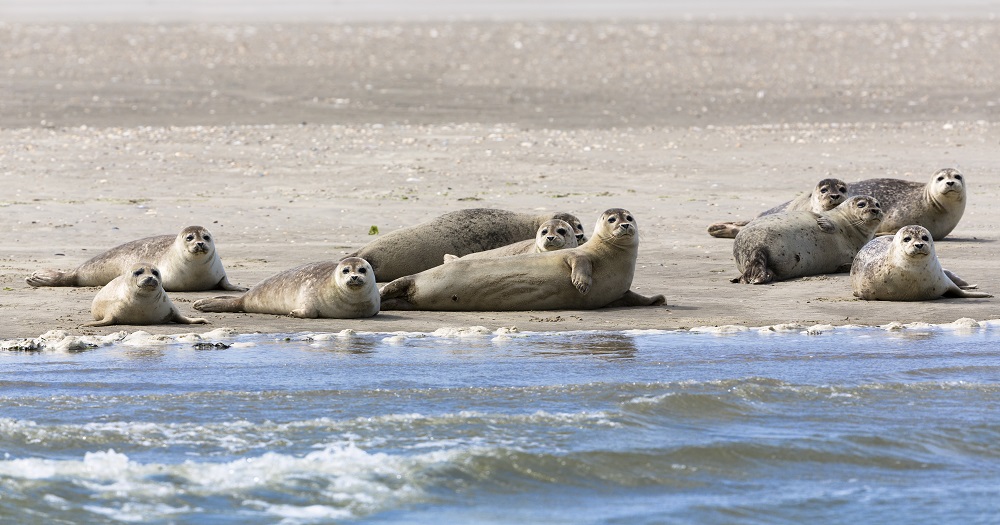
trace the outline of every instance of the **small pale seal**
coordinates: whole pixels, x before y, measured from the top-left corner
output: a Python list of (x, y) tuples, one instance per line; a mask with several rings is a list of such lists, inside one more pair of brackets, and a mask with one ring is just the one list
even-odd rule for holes
[(382, 308), (388, 310), (509, 311), (566, 309), (593, 309), (611, 306), (639, 306), (664, 304), (664, 296), (645, 297), (630, 291), (637, 258), (639, 238), (636, 222), (629, 211), (622, 209), (611, 209), (604, 212), (589, 240), (576, 248), (501, 258), (459, 260), (390, 282), (381, 290)]
[(956, 168), (945, 168), (937, 171), (926, 184), (899, 179), (885, 178), (869, 179), (849, 184), (848, 191), (853, 195), (870, 195), (882, 204), (885, 216), (877, 232), (878, 235), (893, 234), (899, 229), (908, 225), (919, 225), (928, 229), (934, 240), (938, 241), (944, 238), (955, 228), (962, 217), (966, 204), (966, 195), (967, 191), (965, 178)]
[[(831, 210), (843, 202), (848, 196), (848, 184), (836, 178), (828, 178), (819, 181), (811, 191), (800, 195), (790, 201), (785, 202), (763, 212), (757, 216), (760, 217), (786, 211), (809, 211), (820, 213)], [(708, 227), (708, 233), (714, 237), (725, 238), (734, 238), (739, 231), (751, 221), (735, 221), (714, 223)]]
[(200, 291), (218, 289), (245, 292), (245, 288), (230, 283), (217, 252), (212, 236), (208, 230), (199, 226), (188, 226), (176, 235), (166, 235), (144, 238), (120, 245), (90, 259), (74, 270), (66, 272), (48, 269), (36, 271), (25, 280), (28, 284), (35, 287), (50, 286), (103, 286), (138, 262), (148, 261), (162, 272), (162, 285), (165, 291)]
[(160, 271), (154, 266), (148, 263), (136, 263), (126, 272), (114, 278), (99, 291), (92, 303), (91, 311), (95, 321), (85, 323), (85, 326), (104, 326), (117, 324), (136, 325), (164, 324), (172, 322), (187, 324), (207, 323), (206, 319), (184, 317), (170, 300), (162, 288)]
[(337, 262), (314, 262), (290, 269), (272, 276), (253, 287), (240, 297), (226, 296), (198, 300), (192, 305), (195, 309), (205, 312), (243, 312), (285, 315), (302, 318), (361, 318), (375, 316), (380, 310), (380, 301), (373, 271), (368, 262), (357, 257), (349, 257)]
[(540, 226), (534, 240), (521, 241), (499, 248), (473, 253), (460, 257), (450, 254), (444, 255), (444, 264), (462, 259), (497, 258), (532, 253), (539, 253), (577, 247), (578, 241), (573, 228), (568, 222), (560, 219), (551, 219)]
[(818, 274), (844, 272), (848, 271), (855, 255), (861, 247), (871, 239), (882, 217), (879, 203), (871, 197), (856, 195), (830, 211), (818, 214), (810, 211), (789, 211), (757, 218), (741, 230), (734, 241), (733, 253), (740, 276), (731, 281), (748, 284), (763, 284), (773, 281)]
[(568, 213), (528, 214), (496, 209), (478, 208), (454, 211), (425, 222), (391, 232), (371, 242), (349, 256), (363, 258), (370, 263), (378, 280), (384, 282), (415, 273), (443, 264), (444, 255), (451, 254), (460, 257), (472, 253), (498, 248), (519, 241), (533, 239), (542, 223), (554, 218), (565, 220), (573, 226), (580, 243), (584, 240), (583, 226), (576, 217)]
[(882, 236), (874, 238), (861, 249), (855, 258), (850, 273), (852, 289), (855, 297), (866, 300), (911, 301), (931, 300), (943, 297), (984, 298), (993, 296), (988, 293), (969, 291), (975, 287), (942, 267), (935, 253), (933, 237), (927, 229), (918, 225), (908, 225), (899, 229), (894, 236)]

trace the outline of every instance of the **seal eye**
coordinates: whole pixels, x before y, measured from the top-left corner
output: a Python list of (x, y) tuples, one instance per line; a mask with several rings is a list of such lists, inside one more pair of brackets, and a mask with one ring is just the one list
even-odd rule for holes
[(626, 218), (627, 221), (632, 222), (634, 221), (633, 217), (629, 215), (627, 215)]
[(548, 229), (543, 229), (541, 233), (543, 234), (541, 235), (547, 235), (548, 233)]
[(363, 267), (362, 267), (357, 270), (359, 274), (365, 274), (367, 273), (367, 269)]
[(348, 274), (350, 273), (350, 269), (346, 267), (342, 270), (343, 275), (344, 274)]
[(867, 205), (867, 203), (863, 201), (859, 201), (857, 205), (858, 208), (865, 208)]
[(143, 274), (144, 273), (144, 269), (141, 268), (133, 272), (134, 277), (135, 276), (139, 276)]
[(820, 194), (821, 192), (823, 194), (828, 193), (829, 189), (825, 187), (820, 189)]
[(154, 269), (151, 272), (153, 275), (159, 277), (160, 274), (158, 270)]
[(920, 238), (924, 241), (930, 242), (928, 236), (925, 235)]
[(194, 236), (192, 235), (188, 235), (186, 238), (187, 241), (192, 241), (194, 238)]
[(842, 193), (847, 193), (847, 188), (842, 186), (838, 188), (838, 191)]
[(608, 220), (609, 223), (615, 223), (617, 219), (614, 217), (610, 217)]
[(565, 229), (563, 228), (559, 228), (558, 230), (557, 228), (557, 233), (564, 236), (567, 233)]
[(911, 238), (913, 237), (907, 236), (903, 238), (904, 243), (905, 242), (909, 242), (913, 239)]
[(937, 182), (938, 180), (939, 182), (944, 180), (944, 176), (940, 176), (937, 178)]
[(962, 176), (960, 175), (955, 175), (954, 177), (955, 179), (960, 181), (962, 180)]
[(202, 237), (205, 242), (209, 242), (211, 241), (211, 237), (207, 235), (206, 235)]

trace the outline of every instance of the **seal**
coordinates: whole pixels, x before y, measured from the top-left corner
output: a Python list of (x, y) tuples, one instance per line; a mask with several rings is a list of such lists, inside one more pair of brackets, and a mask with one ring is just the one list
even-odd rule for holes
[(92, 302), (91, 311), (95, 321), (85, 323), (85, 326), (104, 326), (117, 324), (136, 325), (165, 324), (172, 322), (187, 324), (207, 323), (206, 319), (184, 317), (170, 300), (162, 287), (160, 271), (152, 264), (141, 262), (132, 265), (128, 271), (114, 278), (99, 291)]
[(27, 284), (35, 287), (50, 286), (102, 286), (108, 283), (136, 263), (149, 261), (162, 272), (162, 285), (165, 291), (200, 291), (216, 289), (243, 291), (247, 289), (230, 283), (217, 252), (211, 233), (201, 226), (188, 226), (176, 235), (164, 235), (145, 238), (125, 243), (93, 257), (74, 270), (66, 272), (48, 269), (36, 271), (26, 279)]
[(830, 211), (818, 214), (810, 211), (792, 211), (778, 213), (755, 219), (738, 233), (734, 242), (733, 253), (740, 276), (731, 281), (747, 284), (761, 284), (804, 276), (848, 271), (855, 255), (873, 236), (883, 215), (877, 200), (867, 196), (854, 196)]
[(364, 259), (350, 257), (337, 262), (325, 261), (306, 264), (279, 273), (259, 283), (241, 296), (225, 296), (198, 300), (192, 305), (195, 309), (205, 312), (242, 312), (276, 314), (302, 318), (361, 318), (375, 316), (380, 310), (380, 300), (372, 267)]
[(855, 258), (850, 271), (852, 289), (855, 296), (865, 300), (911, 301), (931, 300), (943, 297), (984, 298), (993, 296), (989, 293), (968, 291), (978, 286), (969, 284), (956, 275), (942, 268), (935, 252), (933, 238), (928, 229), (918, 225), (908, 225), (899, 229), (894, 236), (882, 236), (874, 238), (861, 249)]
[(459, 257), (473, 253), (502, 247), (519, 241), (533, 239), (542, 223), (554, 218), (565, 220), (572, 225), (580, 243), (584, 242), (583, 227), (576, 217), (567, 213), (555, 213), (539, 215), (528, 214), (496, 209), (476, 208), (453, 211), (422, 223), (390, 232), (371, 242), (348, 256), (363, 258), (370, 263), (378, 280), (384, 282), (415, 273), (443, 264), (444, 255), (451, 254)]
[(390, 282), (381, 290), (382, 310), (507, 311), (570, 309), (593, 309), (612, 306), (660, 305), (666, 301), (663, 295), (645, 297), (630, 290), (637, 258), (639, 239), (637, 224), (631, 213), (624, 209), (616, 208), (605, 211), (599, 220), (591, 238), (576, 248), (501, 258), (459, 260)]
[[(759, 214), (759, 217), (787, 211), (809, 211), (820, 213), (831, 210), (843, 202), (848, 196), (848, 185), (844, 181), (834, 178), (827, 178), (819, 181), (813, 189), (809, 192), (798, 196), (794, 199), (778, 205)], [(735, 238), (741, 229), (752, 221), (735, 221), (714, 223), (708, 227), (708, 233), (714, 237), (725, 238)]]
[[(577, 247), (578, 243), (573, 227), (566, 221), (559, 219), (551, 219), (540, 226), (534, 240), (520, 241), (503, 247), (465, 255), (460, 259), (497, 258), (532, 253), (537, 253)], [(461, 258), (452, 254), (445, 254), (444, 263), (452, 262)]]
[(882, 204), (885, 216), (877, 232), (878, 235), (890, 235), (906, 225), (919, 225), (927, 228), (935, 241), (943, 239), (956, 227), (964, 213), (967, 197), (966, 181), (961, 172), (953, 168), (945, 168), (936, 171), (926, 184), (899, 179), (885, 178), (869, 179), (849, 184), (848, 191), (853, 195), (870, 195)]

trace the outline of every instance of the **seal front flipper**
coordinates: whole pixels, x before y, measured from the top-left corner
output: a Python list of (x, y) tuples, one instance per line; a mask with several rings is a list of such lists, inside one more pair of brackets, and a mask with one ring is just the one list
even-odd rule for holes
[(735, 221), (731, 222), (721, 222), (712, 224), (707, 228), (707, 232), (712, 236), (718, 238), (734, 238), (739, 232), (742, 227), (747, 225), (750, 221)]
[(835, 233), (837, 229), (833, 222), (827, 217), (813, 212), (814, 217), (815, 216), (817, 224), (824, 233)]
[(567, 261), (570, 267), (570, 277), (573, 284), (581, 294), (587, 294), (593, 282), (592, 269), (592, 262), (588, 257), (574, 254)]

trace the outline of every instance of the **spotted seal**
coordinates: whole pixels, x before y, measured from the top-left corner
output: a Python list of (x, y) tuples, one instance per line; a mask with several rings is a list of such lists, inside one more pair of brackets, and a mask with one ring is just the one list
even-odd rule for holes
[(470, 254), (460, 257), (450, 254), (444, 255), (444, 264), (461, 259), (494, 258), (511, 256), (532, 253), (539, 253), (569, 248), (574, 248), (578, 246), (578, 241), (573, 228), (568, 222), (560, 219), (551, 219), (540, 226), (534, 240), (521, 241), (503, 247)]
[(130, 325), (141, 325), (164, 324), (172, 322), (187, 324), (207, 323), (206, 319), (184, 317), (170, 300), (162, 287), (160, 271), (152, 264), (140, 262), (133, 265), (127, 271), (111, 280), (97, 294), (92, 303), (91, 311), (95, 321), (85, 323), (85, 326), (103, 326), (119, 324)]
[[(798, 196), (794, 199), (778, 205), (759, 214), (758, 218), (764, 216), (786, 211), (809, 211), (820, 213), (830, 210), (842, 203), (848, 196), (848, 185), (844, 181), (834, 178), (826, 178), (818, 182), (810, 192)], [(751, 221), (735, 221), (714, 223), (708, 227), (708, 233), (714, 237), (725, 238), (734, 238), (739, 231)]]
[(859, 181), (848, 185), (848, 191), (853, 195), (870, 195), (881, 203), (885, 216), (876, 234), (893, 234), (902, 227), (909, 225), (919, 225), (927, 228), (935, 241), (943, 239), (955, 228), (964, 214), (967, 198), (966, 180), (959, 170), (952, 168), (945, 168), (936, 171), (927, 183), (923, 183), (891, 178), (878, 178)]

